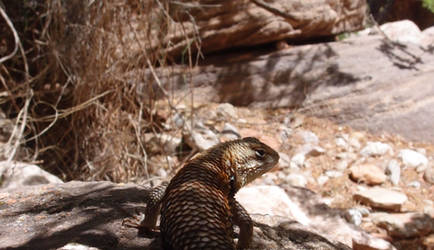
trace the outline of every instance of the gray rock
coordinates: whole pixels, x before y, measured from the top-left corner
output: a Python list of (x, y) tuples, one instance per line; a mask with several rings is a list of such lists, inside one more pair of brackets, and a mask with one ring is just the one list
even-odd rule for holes
[(403, 164), (408, 167), (414, 167), (426, 166), (428, 163), (428, 159), (422, 154), (416, 151), (408, 149), (402, 149), (404, 150), (400, 150), (398, 157), (402, 160)]
[(393, 150), (390, 145), (380, 142), (368, 142), (366, 146), (360, 151), (360, 154), (366, 157), (371, 156), (381, 156), (387, 153), (393, 154)]
[(0, 189), (12, 189), (21, 187), (26, 186), (31, 186), (54, 183), (53, 184), (59, 183), (63, 183), (63, 181), (57, 177), (43, 170), (37, 166), (31, 164), (20, 162), (16, 162), (0, 161), (0, 174), (1, 178), (0, 185)]
[(391, 160), (388, 164), (386, 168), (386, 174), (388, 174), (391, 182), (392, 182), (393, 185), (398, 185), (400, 178), (401, 169), (399, 164), (398, 161), (394, 160)]

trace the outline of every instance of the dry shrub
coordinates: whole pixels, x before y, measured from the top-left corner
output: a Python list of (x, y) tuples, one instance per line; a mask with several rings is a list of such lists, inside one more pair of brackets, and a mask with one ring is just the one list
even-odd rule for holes
[[(19, 157), (14, 155), (13, 159), (40, 162), (45, 169), (65, 179), (128, 181), (138, 177), (148, 176), (157, 169), (148, 165), (148, 157), (144, 145), (144, 134), (148, 132), (159, 133), (163, 120), (155, 106), (156, 97), (160, 94), (170, 102), (170, 97), (158, 84), (158, 77), (155, 73), (156, 67), (168, 66), (168, 57), (164, 52), (164, 47), (169, 42), (163, 40), (183, 30), (173, 30), (168, 10), (168, 0), (133, 0), (127, 1), (113, 0), (101, 1), (22, 0), (9, 1), (5, 8), (8, 15), (19, 35), (24, 53), (16, 53), (13, 58), (0, 65), (1, 93), (7, 93), (0, 106), (8, 118), (16, 118), (16, 126), (24, 125), (25, 129), (21, 136), (16, 136), (15, 140), (31, 149), (31, 153)], [(13, 51), (14, 40), (12, 32), (5, 22), (0, 22), (0, 31), (7, 36), (0, 41), (0, 57)], [(26, 120), (19, 116), (20, 112), (26, 114)], [(1, 52), (4, 46), (6, 53)]]

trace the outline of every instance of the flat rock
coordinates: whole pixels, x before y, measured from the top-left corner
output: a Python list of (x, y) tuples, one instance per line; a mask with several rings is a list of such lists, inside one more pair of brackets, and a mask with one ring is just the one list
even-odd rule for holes
[(399, 211), (404, 203), (408, 200), (407, 196), (403, 193), (379, 187), (372, 188), (362, 188), (353, 195), (353, 199), (354, 199), (375, 208), (385, 209), (388, 210)]
[[(130, 184), (116, 184), (108, 182), (73, 182), (43, 185), (38, 185), (31, 188), (26, 187), (4, 190), (0, 190), (0, 244), (0, 249), (70, 249), (74, 247), (89, 249), (161, 249), (159, 237), (149, 239), (137, 236), (137, 230), (123, 225), (122, 223), (125, 218), (130, 218), (140, 212), (144, 212), (145, 208), (144, 198), (150, 189), (138, 185)], [(252, 248), (259, 249), (287, 249), (300, 250), (304, 249), (349, 250), (350, 246), (335, 240), (333, 235), (321, 234), (310, 226), (303, 226), (286, 217), (266, 215), (265, 217), (273, 221), (280, 221), (275, 225), (271, 226), (261, 223), (255, 222), (254, 235), (252, 242)], [(276, 199), (285, 199), (285, 194), (274, 189), (269, 194), (277, 191)], [(336, 217), (328, 212), (332, 210), (324, 210), (324, 218)], [(348, 231), (346, 236), (360, 234), (359, 230)], [(256, 197), (262, 196), (255, 193)]]
[(372, 164), (362, 164), (360, 165), (356, 165), (350, 168), (350, 176), (353, 180), (357, 182), (361, 182), (365, 183), (369, 185), (376, 185), (384, 183), (388, 177), (383, 173), (382, 169)]

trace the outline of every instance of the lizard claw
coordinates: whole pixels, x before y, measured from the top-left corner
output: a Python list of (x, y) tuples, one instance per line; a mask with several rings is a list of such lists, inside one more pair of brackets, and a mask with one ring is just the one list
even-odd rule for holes
[(122, 226), (128, 227), (130, 228), (134, 228), (138, 229), (138, 235), (142, 237), (151, 238), (157, 237), (160, 233), (159, 227), (153, 228), (149, 228), (141, 224), (143, 220), (143, 215), (139, 216), (137, 215), (133, 217), (135, 218), (127, 218), (122, 221)]

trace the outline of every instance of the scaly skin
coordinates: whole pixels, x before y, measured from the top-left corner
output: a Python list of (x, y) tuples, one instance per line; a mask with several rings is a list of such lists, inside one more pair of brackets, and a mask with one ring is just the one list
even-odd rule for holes
[[(155, 188), (151, 195), (147, 207), (145, 220), (140, 225), (142, 232), (151, 232), (156, 230), (156, 223), (159, 212), (161, 215), (160, 229), (164, 249), (236, 249), (242, 249), (247, 248), (252, 238), (253, 226), (252, 220), (245, 209), (235, 200), (234, 195), (239, 189), (275, 166), (279, 159), (278, 153), (254, 137), (241, 139), (219, 144), (199, 154), (184, 165), (170, 182), (163, 195), (164, 186)], [(236, 247), (233, 239), (233, 224), (239, 225), (240, 231)]]

